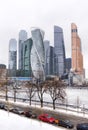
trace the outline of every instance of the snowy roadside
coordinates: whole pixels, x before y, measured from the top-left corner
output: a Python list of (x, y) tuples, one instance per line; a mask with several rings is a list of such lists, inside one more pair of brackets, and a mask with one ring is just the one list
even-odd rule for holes
[(43, 122), (31, 119), (21, 116), (20, 116), (16, 114), (6, 112), (8, 111), (0, 110), (0, 129), (3, 130), (30, 130), (28, 129), (33, 130), (41, 130), (39, 129), (43, 130), (47, 129), (54, 130), (67, 130), (67, 129), (62, 127), (58, 127), (45, 123), (43, 123)]
[[(65, 108), (60, 108), (53, 110), (53, 108), (47, 107), (48, 106), (41, 108), (40, 105), (35, 104), (30, 106), (29, 105), (28, 103), (22, 102), (15, 102), (15, 103), (12, 101), (8, 101), (8, 102), (13, 104), (16, 105), (24, 107), (29, 107), (38, 108), (42, 110), (49, 110), (56, 113), (61, 113), (67, 115), (78, 117), (85, 118), (83, 119), (88, 119), (88, 113), (81, 112), (80, 109), (76, 110), (75, 109), (71, 109), (67, 110), (65, 106)], [(7, 102), (5, 100), (1, 99), (0, 100), (1, 101)]]

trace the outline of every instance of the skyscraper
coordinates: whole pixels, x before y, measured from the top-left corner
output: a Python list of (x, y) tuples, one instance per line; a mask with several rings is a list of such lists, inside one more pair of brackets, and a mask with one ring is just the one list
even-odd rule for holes
[(65, 72), (65, 48), (64, 43), (63, 32), (62, 28), (58, 27), (59, 26), (54, 26), (54, 54), (55, 52), (54, 57), (54, 71), (55, 75), (57, 75), (61, 77)]
[(10, 71), (9, 76), (16, 76), (17, 62), (17, 41), (15, 39), (11, 39), (9, 42), (9, 71), (10, 69), (9, 73)]
[(81, 45), (81, 41), (79, 35), (78, 37), (78, 32), (77, 27), (73, 22), (71, 25), (71, 33), (72, 47), (72, 70), (78, 74), (81, 74), (79, 75), (84, 74), (83, 63), (83, 58)]
[(65, 62), (66, 68), (66, 73), (69, 73), (71, 69), (71, 58), (66, 58)]
[(45, 55), (45, 72), (46, 76), (49, 75), (53, 75), (54, 73), (54, 47), (50, 46), (50, 42), (47, 40), (44, 41)]
[(44, 45), (43, 40), (44, 36), (44, 32), (38, 28), (32, 28), (31, 32), (32, 36), (33, 44), (31, 51), (31, 65), (33, 74), (36, 79), (39, 79), (44, 80), (45, 79), (44, 66), (45, 62)]
[(19, 33), (19, 37), (18, 50), (18, 68), (19, 70), (23, 70), (23, 45), (25, 40), (27, 40), (27, 32), (25, 30), (21, 30)]
[(45, 40), (44, 43), (45, 55), (45, 74), (48, 75), (49, 75), (49, 63), (50, 51), (50, 42), (47, 40)]
[(31, 77), (32, 76), (31, 63), (31, 58), (30, 60), (31, 56), (31, 50), (33, 42), (31, 38), (27, 39), (25, 42), (24, 40), (23, 49), (23, 75), (26, 77)]
[(50, 50), (49, 59), (49, 75), (54, 75), (54, 47), (50, 46)]

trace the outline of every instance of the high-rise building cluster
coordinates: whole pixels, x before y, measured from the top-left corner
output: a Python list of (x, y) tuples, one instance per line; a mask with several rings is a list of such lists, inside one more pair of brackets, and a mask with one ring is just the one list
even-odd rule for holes
[[(44, 40), (44, 31), (38, 28), (32, 28), (31, 31), (31, 36), (29, 39), (25, 30), (21, 30), (19, 33), (18, 48), (17, 47), (17, 43), (16, 39), (11, 39), (9, 42), (9, 76), (14, 77), (14, 76), (25, 77), (31, 77), (33, 76), (38, 79), (41, 77), (44, 80), (46, 76), (55, 75), (53, 76), (66, 77), (69, 73), (70, 75), (73, 73), (79, 77), (83, 77), (84, 75), (83, 62), (83, 58), (81, 46), (81, 41), (78, 35), (77, 31), (77, 27), (76, 25), (72, 23), (71, 25), (71, 29), (72, 51), (72, 58), (66, 58), (65, 51), (65, 46), (64, 41), (63, 30), (62, 28), (58, 26), (54, 26), (54, 47), (50, 45), (50, 41), (48, 40)], [(70, 79), (74, 76), (69, 76), (70, 78), (68, 79)], [(17, 67), (17, 62), (18, 64), (18, 70)], [(18, 53), (18, 57), (17, 59), (17, 55)], [(18, 63), (17, 61), (18, 58)]]

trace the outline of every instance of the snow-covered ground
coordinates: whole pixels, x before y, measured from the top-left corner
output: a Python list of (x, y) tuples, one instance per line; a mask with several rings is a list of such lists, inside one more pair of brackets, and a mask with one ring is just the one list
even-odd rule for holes
[(48, 130), (46, 129), (55, 130), (67, 130), (64, 128), (60, 127), (56, 127), (52, 125), (45, 123), (43, 123), (43, 122), (31, 119), (21, 116), (11, 113), (9, 113), (6, 111), (0, 110), (0, 130), (46, 130), (44, 129)]
[(79, 106), (83, 107), (85, 105), (86, 108), (88, 108), (88, 89), (77, 89), (71, 88), (67, 88), (66, 90), (68, 102), (68, 104), (72, 104), (77, 105), (77, 102), (79, 102)]

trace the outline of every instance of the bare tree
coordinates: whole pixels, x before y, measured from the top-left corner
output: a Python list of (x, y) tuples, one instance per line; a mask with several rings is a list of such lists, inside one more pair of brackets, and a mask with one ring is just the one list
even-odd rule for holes
[(60, 80), (54, 80), (56, 79), (52, 80), (47, 80), (45, 83), (45, 84), (47, 87), (50, 95), (53, 102), (53, 109), (55, 109), (55, 101), (57, 100), (61, 100), (62, 102), (65, 98), (66, 94), (64, 88), (65, 88), (65, 84)]
[(43, 96), (44, 94), (47, 90), (47, 86), (45, 86), (45, 82), (42, 82), (38, 84), (37, 84), (36, 88), (37, 86), (37, 91), (40, 102), (41, 103), (41, 107), (43, 107)]
[(31, 104), (31, 100), (34, 96), (36, 91), (36, 85), (33, 83), (29, 81), (25, 83), (25, 87), (27, 88), (26, 92), (30, 102), (30, 106)]

